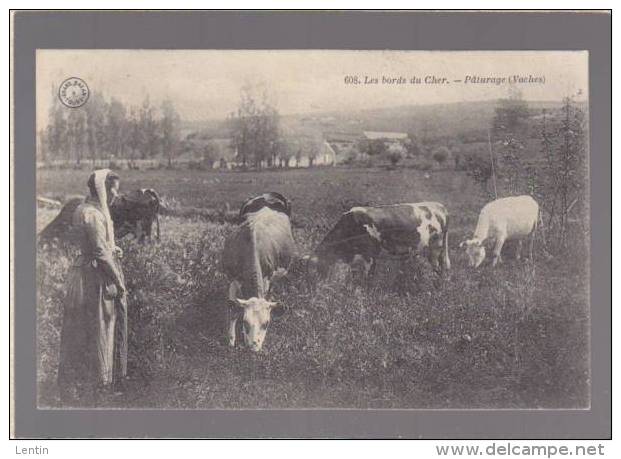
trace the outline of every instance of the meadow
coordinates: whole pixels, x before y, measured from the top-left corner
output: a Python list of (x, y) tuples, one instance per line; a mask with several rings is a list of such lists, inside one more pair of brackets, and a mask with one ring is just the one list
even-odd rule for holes
[[(367, 285), (356, 284), (345, 267), (338, 267), (330, 278), (312, 287), (301, 277), (276, 286), (272, 297), (283, 304), (287, 311), (270, 325), (263, 352), (256, 354), (240, 346), (232, 348), (223, 343), (226, 280), (218, 264), (225, 237), (235, 229), (231, 224), (211, 222), (197, 216), (161, 216), (162, 242), (142, 246), (127, 238), (120, 243), (125, 252), (123, 263), (129, 294), (130, 345), (129, 367), (130, 379), (126, 392), (102, 401), (106, 407), (193, 408), (585, 408), (589, 406), (589, 318), (587, 252), (588, 230), (576, 225), (572, 250), (554, 256), (544, 253), (539, 239), (534, 261), (517, 261), (506, 255), (504, 264), (471, 270), (457, 245), (473, 232), (480, 208), (491, 198), (463, 172), (439, 170), (428, 173), (412, 169), (315, 168), (256, 172), (221, 172), (186, 170), (120, 171), (122, 190), (155, 187), (168, 208), (221, 208), (226, 201), (234, 211), (247, 198), (265, 191), (277, 191), (289, 197), (293, 206), (293, 232), (301, 254), (309, 253), (340, 215), (354, 205), (436, 200), (445, 204), (451, 214), (449, 243), (452, 268), (446, 276), (434, 275), (426, 262), (417, 257), (406, 260), (381, 259), (375, 278)], [(69, 262), (61, 248), (47, 247), (38, 251), (38, 406), (57, 407), (59, 402), (55, 383), (65, 277)], [(64, 200), (67, 196), (85, 193), (89, 170), (38, 170), (38, 195)], [(58, 211), (43, 208), (38, 210), (39, 231)]]

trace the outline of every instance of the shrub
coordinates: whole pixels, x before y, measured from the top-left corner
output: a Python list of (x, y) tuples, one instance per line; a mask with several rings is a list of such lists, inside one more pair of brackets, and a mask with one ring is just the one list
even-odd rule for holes
[(440, 166), (450, 157), (450, 151), (447, 147), (443, 146), (434, 150), (432, 157)]

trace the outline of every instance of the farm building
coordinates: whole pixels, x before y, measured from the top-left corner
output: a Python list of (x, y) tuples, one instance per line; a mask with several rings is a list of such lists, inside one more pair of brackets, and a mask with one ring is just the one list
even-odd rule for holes
[(408, 138), (408, 133), (394, 132), (368, 131), (363, 131), (363, 135), (366, 140), (381, 140), (385, 142), (395, 143), (398, 142), (405, 142)]
[(356, 144), (359, 140), (361, 138), (360, 133), (346, 133), (339, 132), (335, 133), (325, 133), (324, 135), (326, 140), (337, 152), (342, 149), (347, 149)]

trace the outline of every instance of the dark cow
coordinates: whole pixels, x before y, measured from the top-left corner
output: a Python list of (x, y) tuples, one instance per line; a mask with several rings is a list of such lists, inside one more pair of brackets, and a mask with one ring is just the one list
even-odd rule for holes
[(268, 192), (249, 199), (241, 206), (239, 215), (242, 220), (246, 214), (253, 213), (262, 208), (267, 207), (273, 210), (285, 213), (290, 219), (291, 215), (291, 205), (288, 199), (279, 193), (273, 192)]
[(450, 262), (448, 252), (448, 212), (442, 204), (435, 202), (422, 202), (368, 207), (354, 207), (342, 215), (336, 224), (317, 247), (309, 258), (312, 264), (316, 265), (320, 274), (325, 277), (331, 265), (339, 261), (352, 265), (363, 263), (365, 276), (369, 276), (374, 272), (376, 261), (382, 251), (398, 256), (413, 253), (425, 254), (436, 271), (450, 269)]
[[(243, 220), (232, 235), (226, 240), (222, 256), (223, 269), (230, 280), (227, 310), (228, 318), (228, 343), (233, 346), (236, 340), (236, 323), (241, 317), (243, 326), (242, 330), (245, 344), (255, 351), (261, 351), (272, 313), (277, 304), (266, 299), (272, 283), (276, 278), (285, 276), (290, 265), (296, 254), (296, 248), (292, 234), (289, 216), (291, 209), (286, 198), (280, 196), (276, 199), (277, 207), (284, 203), (282, 210), (275, 210), (270, 198), (274, 196), (268, 193), (246, 202), (242, 208)], [(256, 203), (263, 201), (263, 206)]]
[(146, 189), (139, 189), (124, 195), (120, 195), (113, 202), (111, 206), (111, 216), (114, 222), (115, 228), (115, 236), (120, 239), (130, 233), (142, 243), (145, 239), (152, 240), (152, 227), (154, 220), (156, 224), (156, 239), (160, 241), (160, 233), (159, 214), (161, 206), (161, 201), (156, 191), (150, 188)]
[(58, 215), (39, 233), (38, 238), (41, 243), (50, 242), (55, 239), (66, 239), (71, 233), (73, 215), (75, 211), (84, 201), (84, 197), (76, 197), (68, 200), (62, 207)]
[[(110, 206), (110, 212), (114, 223), (115, 237), (119, 239), (131, 233), (140, 241), (144, 241), (147, 236), (151, 241), (152, 226), (154, 219), (156, 223), (156, 236), (159, 241), (160, 235), (159, 220), (158, 216), (161, 205), (159, 195), (152, 189), (140, 189), (125, 195), (119, 195)], [(72, 225), (72, 217), (78, 206), (84, 202), (84, 198), (78, 197), (71, 199), (64, 204), (59, 213), (39, 234), (39, 241), (43, 243), (56, 239), (65, 239), (70, 233)]]

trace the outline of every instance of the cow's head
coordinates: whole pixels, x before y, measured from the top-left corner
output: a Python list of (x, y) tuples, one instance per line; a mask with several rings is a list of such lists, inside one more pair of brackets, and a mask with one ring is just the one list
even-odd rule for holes
[(463, 241), (460, 245), (461, 248), (465, 248), (466, 254), (468, 255), (469, 263), (469, 267), (477, 267), (484, 261), (486, 254), (485, 247), (479, 239), (474, 238), (469, 240)]
[(271, 318), (272, 310), (277, 309), (281, 309), (276, 302), (271, 302), (262, 298), (253, 297), (247, 300), (236, 298), (236, 304), (243, 309), (242, 328), (245, 344), (253, 350), (257, 352), (261, 350)]

